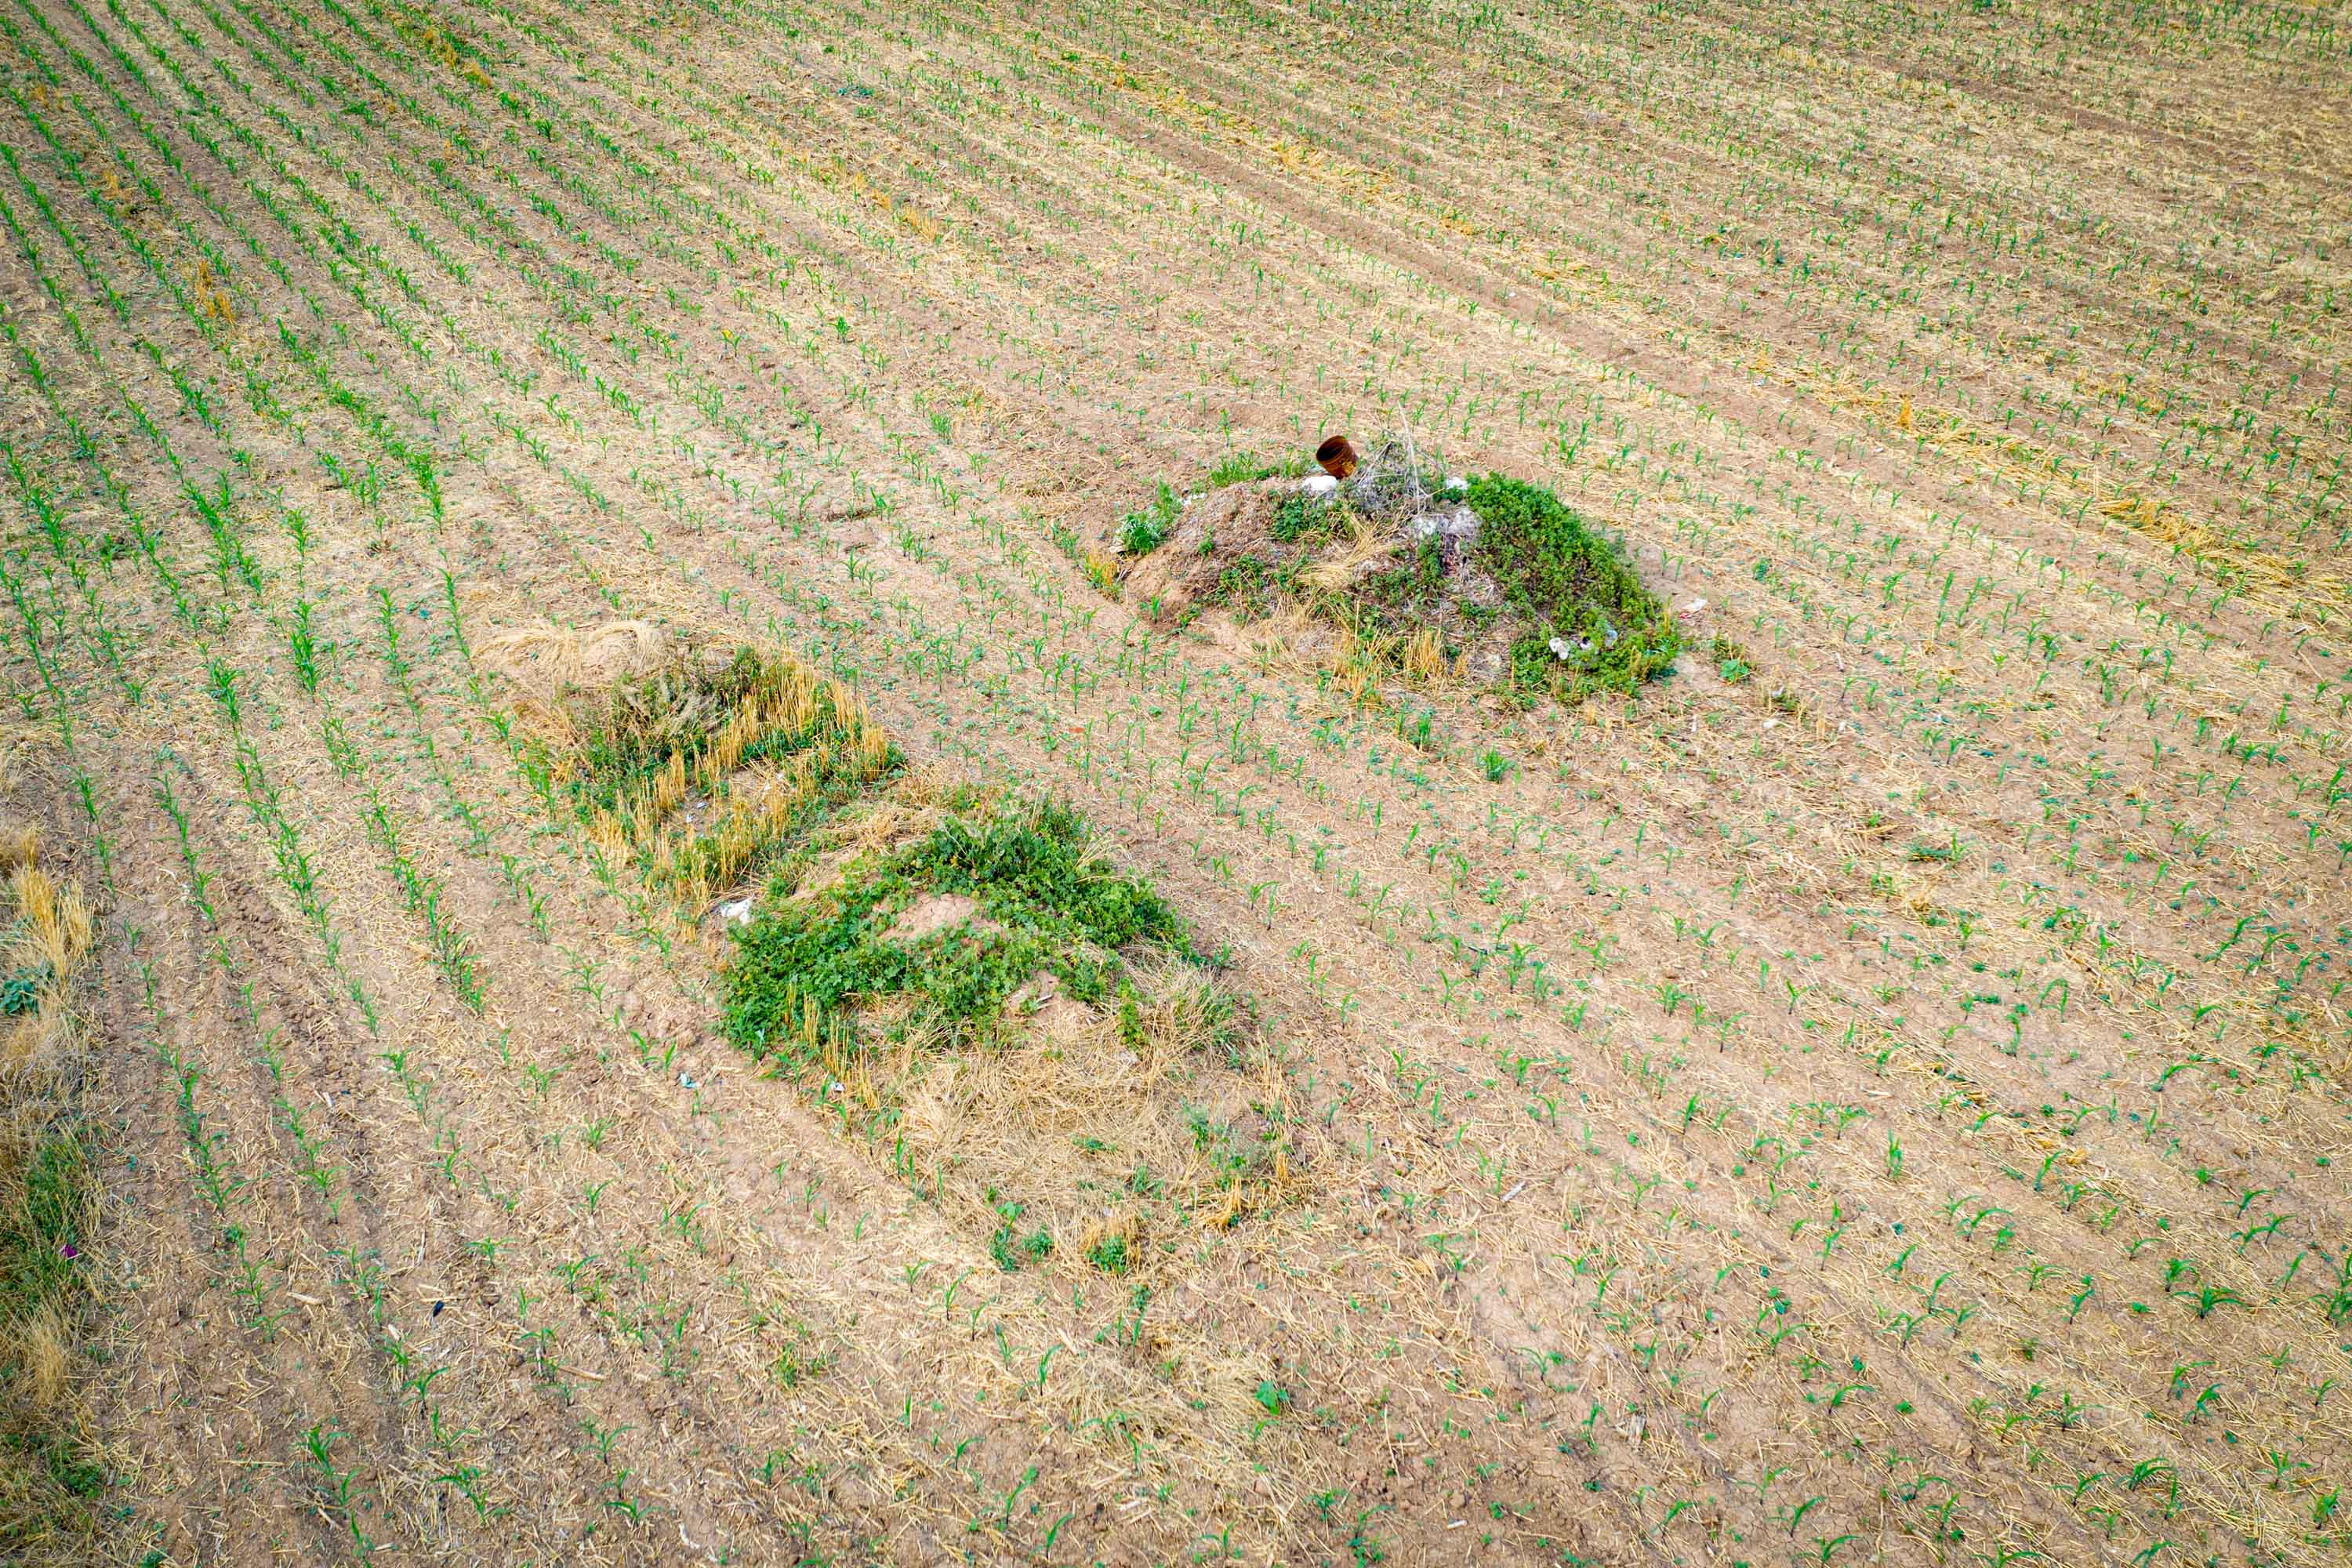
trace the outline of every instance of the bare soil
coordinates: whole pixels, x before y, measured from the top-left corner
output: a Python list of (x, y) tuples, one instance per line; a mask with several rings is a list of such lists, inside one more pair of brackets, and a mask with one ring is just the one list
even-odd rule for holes
[[(29, 806), (101, 914), (78, 1027), (113, 1100), (71, 1439), (105, 1472), (103, 1537), (21, 1528), (0, 1558), (53, 1562), (1705, 1563), (2340, 1562), (2352, 1472), (2347, 692), (2352, 674), (2344, 494), (2352, 156), (2341, 20), (2319, 12), (1538, 10), (601, 6), (141, 3), (18, 6), (0, 29), (7, 693), (56, 782)], [(1075, 802), (1122, 870), (1153, 879), (1255, 1014), (1250, 1058), (1135, 1052), (1107, 1011), (1042, 994), (1003, 1046), (907, 1061), (898, 1105), (762, 1076), (717, 1029), (734, 885), (683, 910), (549, 800), (556, 689), (650, 668), (673, 642), (785, 648), (852, 690), (919, 769)], [(1633, 699), (1505, 713), (1461, 679), (1351, 684), (1334, 653), (1174, 632), (1164, 609), (1206, 566), (1163, 548), (1108, 601), (1056, 543), (1242, 449), (1271, 457), (1411, 421), (1464, 468), (1535, 478), (1615, 531), (1682, 621), (1682, 666)], [(1292, 1139), (1278, 1173), (1222, 1189), (1204, 1126)], [(1013, 1181), (1051, 1252), (1007, 1269), (994, 1245)]]

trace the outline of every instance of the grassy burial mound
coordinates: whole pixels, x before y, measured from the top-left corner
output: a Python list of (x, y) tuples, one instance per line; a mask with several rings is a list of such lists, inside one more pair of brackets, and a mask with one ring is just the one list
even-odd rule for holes
[(553, 628), (508, 634), (487, 651), (523, 690), (520, 710), (537, 723), (533, 749), (545, 793), (577, 816), (609, 865), (629, 865), (684, 910), (702, 910), (721, 895), (751, 885), (809, 818), (839, 805), (897, 764), (887, 736), (848, 689), (783, 651), (680, 638), (643, 621), (621, 621), (580, 633)]
[(1188, 942), (1181, 922), (1148, 883), (1120, 874), (1093, 851), (1087, 825), (1067, 807), (906, 773), (808, 837), (778, 864), (725, 972), (725, 1033), (775, 1076), (793, 1079), (919, 1193), (984, 1232), (991, 1255), (1008, 1271), (1048, 1261), (1116, 1274), (1144, 1271), (1192, 1227), (1226, 1225), (1276, 1198), (1291, 1180), (1288, 1094), (1253, 1009)]
[(1149, 884), (1118, 873), (1094, 851), (1088, 825), (1067, 806), (956, 783), (907, 766), (854, 695), (786, 653), (676, 637), (642, 622), (616, 622), (583, 634), (544, 629), (501, 637), (491, 650), (521, 688), (550, 804), (576, 816), (611, 866), (631, 865), (689, 914), (721, 906), (735, 943), (721, 977), (725, 1035), (778, 1078), (792, 1080), (920, 1193), (971, 1224), (1006, 1269), (1062, 1257), (1073, 1266), (1120, 1274), (1144, 1269), (1155, 1247), (1203, 1223), (1223, 1226), (1274, 1198), (1290, 1180), (1285, 1091), (1252, 1008), (1191, 945), (1181, 921)]
[(1544, 488), (1501, 475), (1449, 479), (1390, 442), (1343, 479), (1213, 473), (1206, 491), (1186, 498), (1164, 484), (1150, 504), (1112, 522), (1087, 558), (1092, 575), (1159, 625), (1183, 626), (1215, 609), (1244, 624), (1290, 620), (1339, 667), (1360, 672), (1357, 689), (1400, 671), (1426, 678), (1446, 673), (1522, 702), (1545, 693), (1570, 702), (1601, 691), (1630, 691), (1672, 669), (1681, 639), (1666, 605), (1645, 587), (1622, 548)]

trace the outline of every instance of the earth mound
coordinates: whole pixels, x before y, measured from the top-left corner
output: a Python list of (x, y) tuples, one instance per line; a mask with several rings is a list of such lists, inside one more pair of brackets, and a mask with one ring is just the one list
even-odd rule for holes
[(1523, 700), (1544, 693), (1570, 702), (1602, 690), (1629, 691), (1671, 670), (1681, 639), (1667, 607), (1643, 583), (1620, 545), (1543, 487), (1502, 475), (1433, 477), (1405, 444), (1389, 441), (1343, 477), (1318, 473), (1301, 479), (1253, 476), (1184, 496), (1164, 483), (1150, 505), (1108, 522), (1089, 555), (1097, 577), (1157, 626), (1181, 626), (1217, 608), (1247, 624), (1292, 607), (1340, 632), (1350, 647), (1383, 648), (1395, 662), (1421, 675), (1442, 670)]

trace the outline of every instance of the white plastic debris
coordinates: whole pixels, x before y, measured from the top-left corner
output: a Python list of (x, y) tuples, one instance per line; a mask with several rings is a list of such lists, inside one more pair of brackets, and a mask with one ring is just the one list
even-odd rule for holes
[(1449, 476), (1445, 482), (1444, 488), (1450, 491), (1466, 491), (1468, 485), (1466, 478), (1460, 476)]
[(1685, 606), (1685, 613), (1695, 614), (1704, 610), (1707, 605), (1707, 600), (1702, 597), (1695, 599)]
[(1425, 540), (1433, 534), (1454, 542), (1465, 542), (1477, 535), (1481, 524), (1476, 514), (1468, 505), (1461, 505), (1447, 512), (1427, 512), (1416, 516), (1409, 522), (1409, 531), (1415, 540)]
[(680, 1085), (690, 1089), (700, 1087), (698, 1081), (686, 1072), (680, 1072), (678, 1080)]
[(751, 917), (751, 900), (749, 896), (719, 905), (719, 912), (725, 919), (737, 923), (748, 923)]
[(1300, 493), (1311, 497), (1318, 498), (1328, 497), (1336, 492), (1339, 484), (1339, 479), (1328, 474), (1315, 474), (1307, 477), (1300, 481), (1298, 488)]

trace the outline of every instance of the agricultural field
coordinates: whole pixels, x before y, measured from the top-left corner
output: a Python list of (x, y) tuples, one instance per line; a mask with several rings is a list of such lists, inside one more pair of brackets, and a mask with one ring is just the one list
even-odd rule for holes
[[(2352, 16), (2333, 3), (1456, 4), (445, 0), (0, 0), (0, 1562), (33, 1563), (2322, 1564), (2352, 1549)], [(1308, 500), (1317, 444), (1342, 432), (1371, 476)]]

